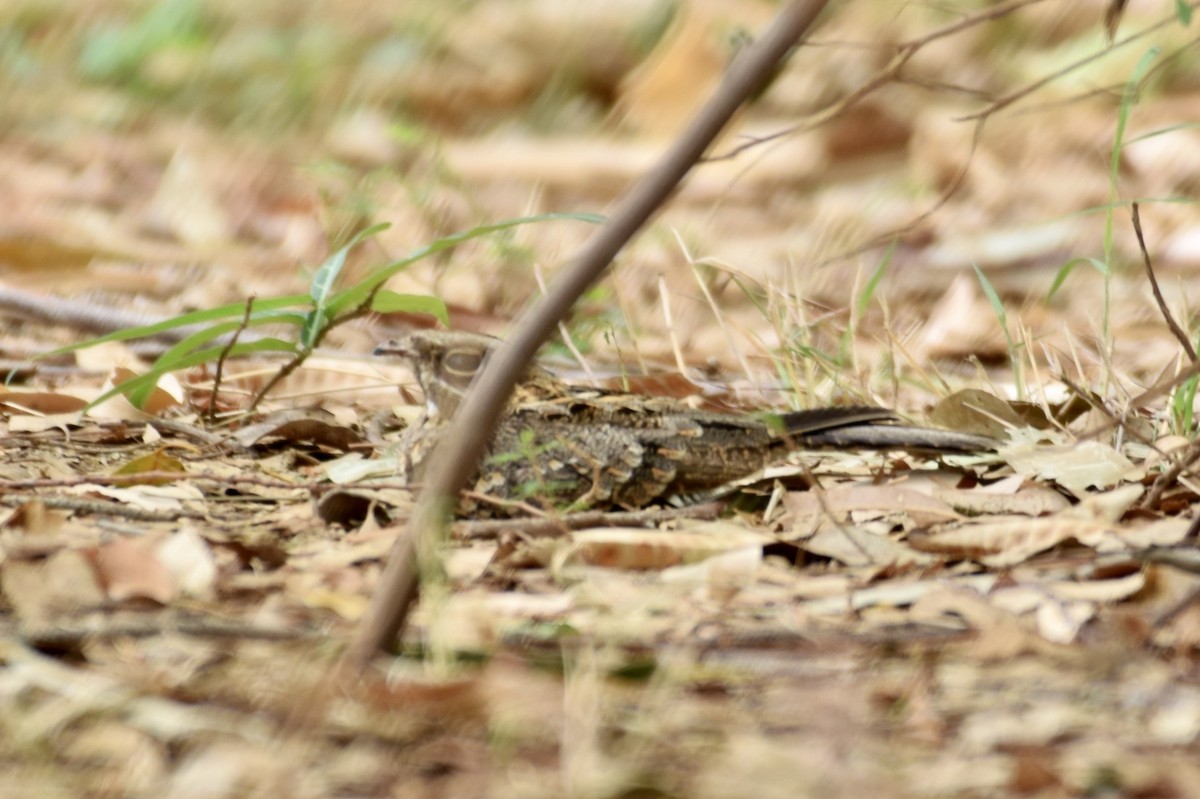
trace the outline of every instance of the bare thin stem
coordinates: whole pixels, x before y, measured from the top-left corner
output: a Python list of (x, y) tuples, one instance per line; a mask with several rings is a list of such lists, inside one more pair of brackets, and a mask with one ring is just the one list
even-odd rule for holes
[(1135, 202), (1132, 205), (1132, 222), (1143, 260), (1149, 282), (1157, 304), (1169, 329), (1181, 344), (1190, 361), (1195, 364), (1198, 359), (1197, 354), (1188, 336), (1175, 319), (1169, 309), (1164, 298), (1153, 270), (1152, 263), (1145, 241), (1140, 221), (1139, 204)]
[(225, 346), (222, 350), (216, 362), (213, 387), (206, 419), (213, 425), (216, 421), (217, 408), (225, 363), (230, 353), (242, 334), (248, 327), (255, 297), (253, 295), (247, 298), (244, 313), (238, 328), (233, 332)]

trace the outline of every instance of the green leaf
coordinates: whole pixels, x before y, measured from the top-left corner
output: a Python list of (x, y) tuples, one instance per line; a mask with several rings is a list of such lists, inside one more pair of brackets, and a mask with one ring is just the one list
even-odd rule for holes
[(1183, 26), (1189, 26), (1192, 18), (1192, 5), (1186, 0), (1176, 0), (1175, 4), (1177, 17)]
[(1200, 128), (1200, 123), (1193, 122), (1191, 123), (1181, 123), (1152, 130), (1139, 136), (1124, 141), (1126, 146), (1162, 135), (1181, 130)]
[(1075, 267), (1084, 264), (1090, 264), (1106, 277), (1108, 273), (1107, 265), (1101, 260), (1093, 257), (1084, 257), (1080, 256), (1070, 260), (1059, 269), (1045, 298), (1048, 302), (1055, 294), (1059, 290)]
[(1007, 314), (1002, 302), (994, 288), (986, 276), (977, 264), (972, 264), (980, 282), (981, 286), (991, 305), (1001, 325), (1005, 330), (1007, 335)]
[(377, 313), (391, 313), (395, 312), (428, 314), (434, 316), (443, 324), (449, 326), (448, 312), (444, 302), (440, 298), (426, 295), (403, 294), (387, 290), (381, 290), (376, 293), (372, 305), (372, 310)]
[(328, 257), (316, 271), (310, 284), (310, 295), (317, 306), (321, 307), (332, 292), (332, 288), (345, 264), (349, 251), (367, 238), (389, 228), (391, 224), (385, 223), (380, 223), (365, 229), (354, 236), (344, 245)]
[[(241, 319), (245, 313), (245, 301), (205, 310), (188, 313), (152, 324), (118, 331), (34, 356), (33, 360), (54, 357), (112, 341), (122, 341), (153, 336), (164, 331), (231, 318)], [(289, 314), (277, 313), (283, 309), (307, 305), (311, 299), (305, 295), (290, 295), (282, 297), (253, 301), (250, 325), (261, 324), (279, 320), (288, 321)], [(298, 318), (292, 313), (292, 319)]]
[(375, 288), (414, 263), (432, 255), (452, 248), (473, 239), (526, 224), (565, 219), (600, 224), (604, 218), (595, 214), (573, 213), (548, 213), (533, 216), (516, 218), (478, 226), (469, 230), (441, 238), (415, 251), (405, 258), (379, 269), (360, 282), (330, 298), (327, 304), (327, 312), (334, 316), (359, 306)]
[[(157, 364), (145, 373), (122, 383), (96, 398), (87, 407), (92, 408), (112, 397), (121, 394), (125, 395), (135, 407), (141, 408), (161, 377), (172, 371), (189, 368), (216, 359), (226, 349), (223, 345), (194, 352), (173, 362), (168, 369)], [(278, 339), (265, 338), (257, 341), (236, 344), (230, 349), (229, 358), (252, 353), (274, 351), (293, 352), (296, 344)]]
[[(167, 371), (188, 367), (175, 365), (181, 362), (201, 345), (221, 336), (232, 333), (241, 327), (241, 320), (234, 322), (226, 322), (200, 330), (182, 340), (162, 353), (155, 361), (151, 368)], [(297, 314), (290, 314), (291, 319), (297, 324), (301, 324), (305, 317)], [(294, 343), (291, 349), (295, 350)]]
[(366, 239), (390, 227), (388, 223), (381, 223), (367, 228), (361, 231), (328, 257), (316, 271), (310, 284), (310, 293), (313, 303), (313, 307), (301, 329), (300, 339), (304, 349), (311, 349), (315, 344), (321, 331), (326, 327), (330, 314), (327, 305), (335, 284), (344, 266), (350, 250)]
[(882, 279), (889, 269), (896, 247), (897, 239), (893, 239), (877, 268), (871, 276), (857, 300), (857, 312), (860, 316), (865, 313), (870, 302), (874, 296)]

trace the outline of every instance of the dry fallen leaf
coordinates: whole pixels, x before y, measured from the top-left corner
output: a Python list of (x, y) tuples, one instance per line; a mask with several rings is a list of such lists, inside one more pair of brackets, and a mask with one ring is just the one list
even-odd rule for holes
[(575, 563), (619, 569), (638, 570), (660, 570), (670, 567), (699, 562), (712, 556), (749, 545), (762, 546), (769, 538), (745, 530), (738, 536), (708, 534), (697, 532), (671, 532), (647, 530), (640, 528), (598, 528), (572, 533), (555, 559), (558, 568)]
[(958, 514), (943, 502), (927, 494), (907, 489), (902, 485), (881, 486), (863, 485), (840, 486), (820, 491), (790, 492), (784, 495), (783, 504), (789, 512), (788, 520), (792, 525), (792, 534), (801, 537), (809, 535), (831, 519), (835, 523), (850, 519), (853, 514), (870, 513), (902, 519), (909, 525), (925, 526), (959, 518)]
[(1070, 445), (1037, 447), (1016, 443), (1001, 449), (1000, 455), (1016, 472), (1030, 479), (1052, 480), (1078, 496), (1083, 496), (1088, 488), (1108, 489), (1122, 481), (1138, 481), (1144, 476), (1144, 471), (1110, 446), (1096, 440), (1083, 440)]
[(963, 523), (955, 526), (911, 534), (908, 538), (908, 544), (918, 551), (945, 555), (957, 559), (973, 559), (995, 568), (1015, 565), (1038, 553), (1069, 540), (1097, 534), (1108, 528), (1103, 522), (1059, 517), (1038, 518), (1018, 517), (985, 517), (982, 521)]
[(133, 598), (150, 599), (163, 604), (168, 603), (175, 595), (176, 588), (168, 570), (150, 543), (120, 537), (89, 552), (92, 564), (108, 597), (113, 600), (120, 601)]
[(8, 560), (0, 566), (0, 592), (22, 621), (43, 622), (72, 615), (101, 605), (105, 597), (88, 558), (80, 551), (63, 549), (43, 561), (24, 561)]

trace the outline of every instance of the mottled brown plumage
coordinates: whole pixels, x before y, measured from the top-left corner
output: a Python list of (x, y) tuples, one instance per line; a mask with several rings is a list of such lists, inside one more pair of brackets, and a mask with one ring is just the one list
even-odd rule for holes
[[(709, 490), (753, 473), (798, 447), (894, 448), (965, 451), (990, 448), (988, 439), (894, 424), (895, 414), (878, 407), (832, 408), (767, 416), (699, 411), (671, 398), (646, 396), (568, 385), (535, 366), (523, 377), (502, 416), (472, 491), (502, 501), (520, 500), (541, 506), (576, 509), (600, 506), (641, 507), (657, 499)], [(402, 356), (410, 362), (426, 397), (426, 412), (405, 432), (400, 444), (405, 478), (419, 482), (429, 455), (442, 437), (477, 370), (499, 342), (491, 337), (462, 332), (416, 331), (378, 346), (376, 354)]]

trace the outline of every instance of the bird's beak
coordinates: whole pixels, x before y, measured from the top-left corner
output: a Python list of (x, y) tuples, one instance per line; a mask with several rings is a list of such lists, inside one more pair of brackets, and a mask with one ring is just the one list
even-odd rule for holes
[(414, 354), (410, 348), (405, 347), (401, 341), (397, 340), (388, 340), (378, 345), (373, 351), (373, 355), (378, 356), (387, 356), (412, 357)]

